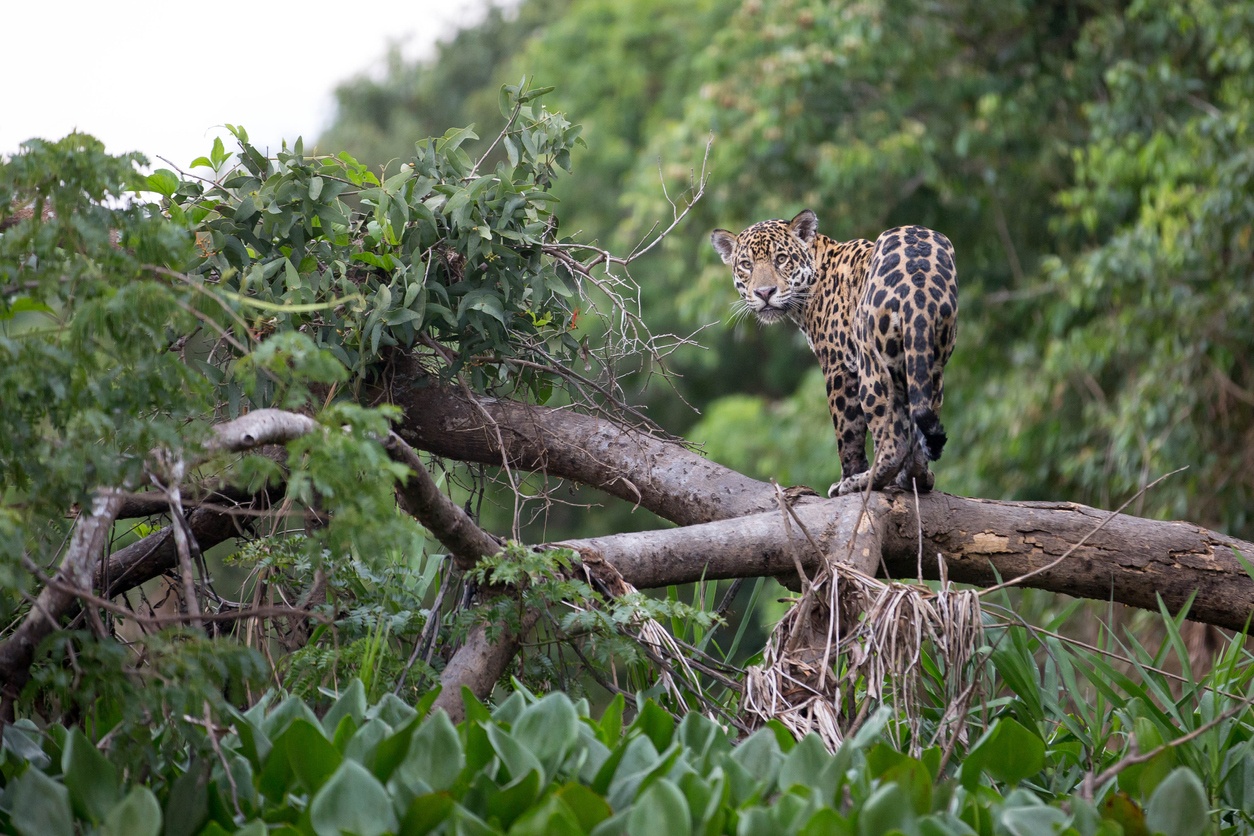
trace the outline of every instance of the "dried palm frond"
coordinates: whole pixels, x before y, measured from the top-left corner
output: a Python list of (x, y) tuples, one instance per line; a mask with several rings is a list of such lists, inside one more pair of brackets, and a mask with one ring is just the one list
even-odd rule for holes
[[(746, 671), (742, 708), (759, 723), (775, 718), (799, 738), (813, 730), (832, 751), (869, 716), (876, 703), (893, 701), (909, 732), (909, 748), (916, 753), (932, 742), (965, 738), (965, 707), (974, 692), (968, 685), (975, 678), (970, 670), (984, 638), (980, 600), (974, 591), (959, 591), (943, 580), (939, 591), (920, 585), (881, 581), (832, 558), (798, 598), (770, 636), (762, 664)], [(923, 654), (927, 644), (942, 672), (946, 708), (933, 741), (923, 741), (919, 700)]]

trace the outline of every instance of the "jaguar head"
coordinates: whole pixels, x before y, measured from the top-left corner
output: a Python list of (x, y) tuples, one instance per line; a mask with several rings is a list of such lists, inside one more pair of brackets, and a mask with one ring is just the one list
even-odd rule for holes
[(817, 235), (817, 217), (811, 210), (805, 209), (790, 221), (769, 220), (756, 223), (737, 235), (720, 228), (711, 234), (711, 242), (724, 263), (732, 267), (734, 284), (740, 295), (744, 310), (751, 311), (764, 323), (772, 323), (789, 316), (799, 318), (814, 278), (814, 261), (812, 247)]

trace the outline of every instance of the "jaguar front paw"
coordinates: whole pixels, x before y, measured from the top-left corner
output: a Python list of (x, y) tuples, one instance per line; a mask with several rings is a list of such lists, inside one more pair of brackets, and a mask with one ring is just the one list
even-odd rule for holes
[(844, 479), (839, 482), (831, 485), (828, 491), (829, 498), (860, 492), (865, 490), (869, 476), (866, 472)]

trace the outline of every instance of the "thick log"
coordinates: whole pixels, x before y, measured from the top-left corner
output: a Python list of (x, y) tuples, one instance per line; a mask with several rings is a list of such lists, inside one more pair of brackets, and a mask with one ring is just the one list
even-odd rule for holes
[(390, 381), (386, 393), (404, 412), (396, 432), (412, 446), (449, 458), (550, 474), (582, 483), (643, 507), (681, 526), (742, 515), (775, 507), (774, 488), (708, 460), (674, 441), (611, 421), (574, 412), (475, 395), (436, 382), (415, 366)]

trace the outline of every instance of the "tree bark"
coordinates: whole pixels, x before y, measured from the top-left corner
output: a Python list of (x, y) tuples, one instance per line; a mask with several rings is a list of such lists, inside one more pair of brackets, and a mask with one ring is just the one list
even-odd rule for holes
[(385, 395), (405, 413), (397, 433), (413, 446), (447, 458), (545, 473), (585, 484), (645, 508), (680, 526), (743, 515), (775, 507), (773, 487), (716, 464), (678, 443), (603, 418), (467, 393), (438, 383), (415, 365), (403, 367), (387, 387)]

